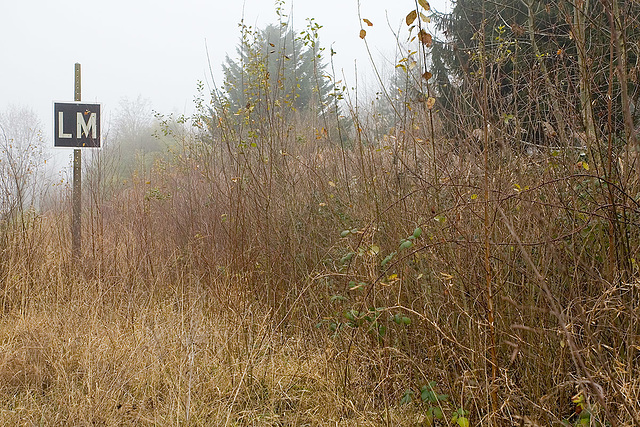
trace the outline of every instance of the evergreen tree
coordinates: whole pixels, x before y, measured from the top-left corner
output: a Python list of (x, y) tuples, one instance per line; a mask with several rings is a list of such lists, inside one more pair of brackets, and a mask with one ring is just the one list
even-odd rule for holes
[[(435, 42), (432, 51), (434, 82), (449, 130), (455, 134), (461, 129), (478, 127), (481, 116), (488, 118), (494, 125), (515, 128), (520, 133), (508, 132), (512, 139), (541, 143), (541, 132), (548, 136), (555, 133), (565, 137), (588, 128), (590, 123), (604, 122), (610, 107), (605, 100), (610, 89), (615, 100), (612, 129), (598, 131), (620, 134), (624, 126), (620, 102), (623, 95), (621, 80), (632, 76), (638, 60), (636, 45), (639, 39), (637, 20), (640, 10), (639, 4), (629, 1), (621, 2), (619, 8), (626, 12), (615, 12), (617, 2), (582, 1), (578, 2), (544, 2), (537, 0), (501, 0), (497, 2), (483, 2), (479, 0), (457, 0), (450, 14), (441, 14), (433, 16), (444, 39)], [(609, 75), (609, 63), (625, 62), (627, 75), (612, 82)], [(625, 45), (622, 50), (611, 55), (613, 40), (610, 22), (614, 22)], [(637, 101), (639, 93), (632, 78), (624, 94)], [(469, 123), (468, 117), (477, 117), (475, 122)], [(487, 88), (481, 89), (481, 79)]]
[(329, 85), (324, 77), (325, 67), (321, 60), (321, 51), (317, 40), (311, 40), (307, 37), (299, 37), (285, 24), (268, 26), (262, 30), (254, 30), (250, 27), (242, 25), (241, 41), (236, 51), (238, 56), (235, 60), (227, 57), (223, 69), (225, 78), (223, 87), (228, 110), (232, 114), (249, 111), (259, 114), (265, 114), (270, 111), (322, 111), (329, 91)]

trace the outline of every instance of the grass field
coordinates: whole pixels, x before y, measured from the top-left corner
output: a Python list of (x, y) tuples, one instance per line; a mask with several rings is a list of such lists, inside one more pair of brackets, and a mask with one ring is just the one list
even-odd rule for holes
[[(607, 216), (608, 189), (580, 153), (568, 151), (521, 155), (508, 150), (494, 151), (488, 161), (444, 139), (433, 147), (419, 126), (374, 142), (364, 132), (346, 149), (307, 130), (293, 131), (243, 151), (200, 141), (193, 135), (174, 136), (179, 143), (167, 155), (116, 185), (87, 173), (82, 258), (75, 265), (70, 258), (69, 210), (64, 198), (39, 213), (28, 211), (3, 226), (0, 386), (0, 423), (10, 425), (425, 425), (442, 413), (441, 425), (457, 425), (462, 417), (474, 425), (556, 425), (579, 422), (580, 413), (592, 422), (634, 425), (639, 415), (638, 337), (637, 224), (638, 209), (632, 198), (616, 195), (627, 222), (623, 225), (631, 271), (612, 248), (611, 222)], [(637, 188), (637, 177), (628, 181), (627, 193)]]

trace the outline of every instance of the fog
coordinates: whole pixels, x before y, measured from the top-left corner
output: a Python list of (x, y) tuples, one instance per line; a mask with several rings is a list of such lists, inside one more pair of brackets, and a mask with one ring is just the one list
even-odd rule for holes
[[(154, 110), (164, 113), (174, 112), (188, 115), (192, 110), (197, 81), (204, 81), (210, 85), (213, 78), (219, 86), (222, 81), (221, 65), (227, 54), (234, 58), (239, 36), (238, 23), (243, 19), (246, 24), (261, 27), (278, 21), (273, 2), (261, 0), (238, 2), (191, 0), (176, 1), (114, 0), (106, 2), (44, 1), (4, 1), (0, 7), (0, 49), (3, 66), (0, 75), (0, 111), (11, 105), (28, 106), (41, 120), (47, 145), (51, 146), (53, 101), (73, 101), (74, 62), (82, 63), (82, 101), (103, 103), (103, 124), (105, 129), (122, 99), (146, 99)], [(321, 44), (336, 51), (334, 58), (337, 75), (353, 87), (356, 81), (354, 69), (358, 70), (358, 88), (374, 88), (376, 84), (364, 42), (359, 37), (361, 18), (368, 18), (375, 26), (366, 28), (371, 55), (382, 69), (392, 70), (396, 46), (394, 32), (401, 28), (400, 41), (406, 40), (406, 30), (403, 26), (404, 15), (415, 6), (413, 0), (394, 2), (379, 0), (358, 1), (326, 0), (322, 2), (297, 1), (284, 3), (283, 8), (297, 31), (304, 30), (307, 18), (314, 18), (323, 27), (320, 31)], [(446, 2), (442, 0), (431, 4), (434, 9), (445, 12)]]

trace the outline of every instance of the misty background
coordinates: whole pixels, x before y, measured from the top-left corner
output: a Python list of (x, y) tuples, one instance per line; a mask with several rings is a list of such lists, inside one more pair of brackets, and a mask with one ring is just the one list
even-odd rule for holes
[[(109, 133), (111, 125), (118, 116), (136, 113), (122, 110), (140, 108), (146, 116), (153, 111), (189, 115), (193, 112), (197, 83), (203, 81), (208, 92), (214, 80), (219, 87), (223, 82), (222, 65), (227, 54), (234, 60), (240, 35), (239, 23), (261, 28), (278, 21), (273, 1), (253, 0), (230, 2), (196, 0), (176, 1), (122, 1), (79, 3), (67, 0), (53, 2), (41, 1), (4, 2), (0, 7), (0, 49), (4, 58), (0, 81), (0, 111), (28, 108), (40, 122), (46, 147), (52, 147), (53, 101), (73, 101), (73, 64), (82, 63), (82, 101), (102, 103), (103, 137)], [(415, 6), (411, 0), (391, 3), (380, 0), (356, 1), (327, 0), (322, 2), (288, 1), (281, 6), (295, 32), (306, 28), (308, 18), (313, 18), (320, 26), (320, 43), (325, 48), (324, 61), (329, 62), (329, 48), (337, 52), (333, 57), (336, 79), (343, 78), (348, 87), (357, 85), (360, 92), (377, 90), (378, 85), (365, 44), (359, 36), (363, 17), (375, 24), (367, 28), (367, 40), (372, 57), (383, 74), (392, 72), (397, 55), (397, 39), (403, 43), (407, 37), (403, 21), (406, 11)], [(56, 165), (69, 165), (71, 149), (55, 149)], [(444, 0), (432, 3), (432, 8), (445, 12), (447, 5)]]

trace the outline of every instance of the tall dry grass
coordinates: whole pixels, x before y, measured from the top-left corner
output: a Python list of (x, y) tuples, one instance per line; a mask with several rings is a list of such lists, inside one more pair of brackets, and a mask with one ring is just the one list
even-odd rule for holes
[[(363, 128), (344, 146), (299, 122), (279, 123), (254, 147), (239, 147), (218, 128), (210, 137), (175, 134), (180, 143), (169, 156), (108, 191), (91, 191), (85, 210), (83, 263), (72, 266), (65, 200), (42, 213), (29, 213), (17, 228), (8, 223), (3, 227), (0, 389), (3, 425), (426, 425), (427, 403), (421, 403), (420, 389), (431, 381), (449, 398), (439, 403), (448, 419), (458, 407), (467, 410), (472, 425), (553, 425), (576, 416), (572, 396), (582, 393), (593, 421), (632, 426), (638, 416), (638, 282), (606, 279), (608, 235), (597, 176), (580, 166), (580, 152), (542, 153), (532, 157), (503, 149), (492, 150), (488, 166), (467, 142), (434, 139), (420, 124), (428, 110), (417, 104), (413, 124), (376, 141)], [(493, 378), (483, 239), (485, 207), (490, 215), (490, 254), (497, 378)], [(637, 243), (637, 207), (629, 198), (628, 239)], [(398, 247), (418, 227), (423, 232), (408, 249)], [(484, 168), (491, 168), (487, 200), (483, 197)], [(500, 400), (497, 413), (491, 403), (493, 389)], [(400, 404), (412, 389), (413, 401)], [(382, 266), (383, 260), (395, 250), (397, 254)], [(90, 179), (85, 188), (97, 188)]]
[(199, 130), (166, 127), (175, 144), (149, 168), (147, 159), (123, 182), (107, 152), (94, 158), (86, 175), (82, 262), (75, 266), (70, 258), (69, 202), (63, 195), (40, 212), (25, 211), (1, 225), (0, 423), (8, 425), (431, 425), (430, 415), (444, 412), (440, 425), (455, 425), (452, 415), (465, 413), (471, 425), (574, 425), (587, 417), (591, 425), (636, 425), (640, 423), (638, 231), (640, 183), (632, 172), (638, 152), (628, 146), (613, 154), (623, 181), (604, 173), (596, 149), (585, 155), (572, 141), (556, 141), (559, 147), (529, 152), (497, 131), (475, 129), (462, 121), (458, 139), (445, 136), (429, 103), (402, 100), (393, 128), (380, 129), (380, 113), (348, 102), (341, 112), (305, 115), (263, 98), (255, 109), (266, 113), (204, 111)]

